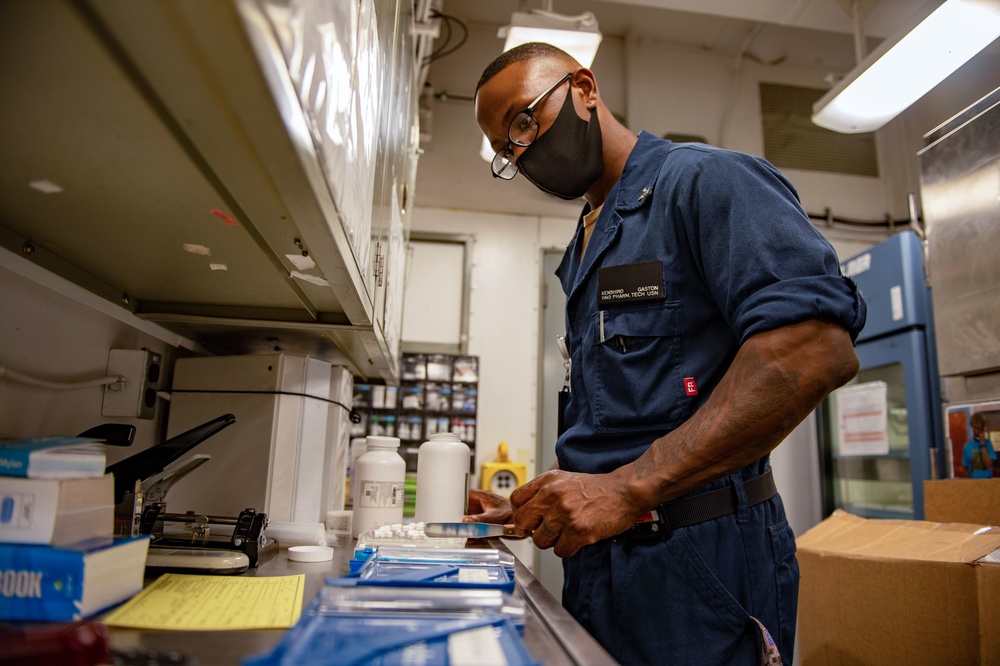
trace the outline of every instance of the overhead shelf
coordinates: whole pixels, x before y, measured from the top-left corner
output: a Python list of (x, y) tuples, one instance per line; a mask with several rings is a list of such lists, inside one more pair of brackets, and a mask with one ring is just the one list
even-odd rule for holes
[[(400, 245), (406, 215), (397, 193), (413, 186), (406, 173), (385, 173), (397, 164), (381, 162), (373, 178), (394, 190), (360, 220), (332, 182), (311, 130), (316, 123), (301, 103), (265, 4), (249, 0), (232, 2), (192, 0), (96, 0), (85, 2), (40, 0), (0, 3), (0, 52), (5, 70), (0, 85), (0, 241), (2, 245), (153, 322), (224, 354), (280, 351), (305, 353), (348, 366), (356, 376), (395, 383), (398, 379), (398, 335), (399, 317), (385, 312), (400, 299), (381, 292), (398, 280), (378, 281), (373, 269), (385, 265), (387, 248)], [(397, 48), (398, 37), (382, 28), (385, 65), (395, 67), (397, 76), (411, 76), (413, 51)], [(393, 31), (403, 15), (402, 1), (376, 3), (390, 15), (379, 19)], [(408, 113), (414, 103), (383, 97), (382, 113)], [(415, 153), (413, 145), (391, 146), (399, 154)], [(387, 261), (399, 273), (402, 255)]]

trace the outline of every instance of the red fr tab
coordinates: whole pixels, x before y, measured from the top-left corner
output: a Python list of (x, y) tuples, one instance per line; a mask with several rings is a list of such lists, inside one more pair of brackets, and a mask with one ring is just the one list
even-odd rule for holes
[(694, 396), (698, 394), (698, 392), (695, 379), (692, 377), (683, 378), (685, 391), (687, 396)]

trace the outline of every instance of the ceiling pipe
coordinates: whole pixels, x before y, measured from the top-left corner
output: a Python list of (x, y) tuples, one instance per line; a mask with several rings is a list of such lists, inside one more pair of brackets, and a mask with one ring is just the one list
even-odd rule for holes
[(852, 17), (855, 55), (856, 59), (856, 65), (861, 63), (867, 55), (867, 51), (866, 38), (864, 32), (864, 22), (859, 0), (852, 0), (851, 11)]

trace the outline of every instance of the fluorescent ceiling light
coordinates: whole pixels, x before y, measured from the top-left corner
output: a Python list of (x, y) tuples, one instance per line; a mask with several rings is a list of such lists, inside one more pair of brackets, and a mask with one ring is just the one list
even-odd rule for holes
[[(497, 36), (505, 39), (503, 53), (524, 43), (535, 42), (548, 43), (563, 50), (587, 68), (591, 67), (602, 38), (595, 16), (590, 12), (575, 16), (565, 16), (542, 10), (533, 10), (529, 12), (513, 12), (510, 25), (500, 28)], [(487, 139), (483, 137), (480, 154), (485, 161), (492, 161), (495, 154)]]
[(564, 50), (588, 69), (592, 64), (602, 39), (595, 16), (589, 12), (576, 16), (566, 16), (538, 10), (530, 12), (513, 12), (510, 25), (500, 29), (498, 37), (505, 37), (504, 52), (522, 44), (532, 42), (544, 42)]
[(29, 181), (29, 187), (46, 194), (59, 193), (63, 192), (63, 188), (57, 184), (47, 179), (40, 180)]
[(812, 122), (822, 127), (844, 133), (870, 132), (878, 129), (912, 104), (1000, 36), (1000, 0), (947, 0), (942, 4), (937, 0), (931, 0), (896, 34), (888, 38), (872, 53), (814, 105)]

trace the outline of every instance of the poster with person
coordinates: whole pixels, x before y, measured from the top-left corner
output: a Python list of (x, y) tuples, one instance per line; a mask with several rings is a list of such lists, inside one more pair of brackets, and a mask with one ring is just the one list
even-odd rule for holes
[(995, 443), (1000, 432), (1000, 401), (949, 407), (947, 411), (947, 428), (950, 445), (950, 457), (953, 477), (974, 479), (1000, 477), (1000, 469)]

